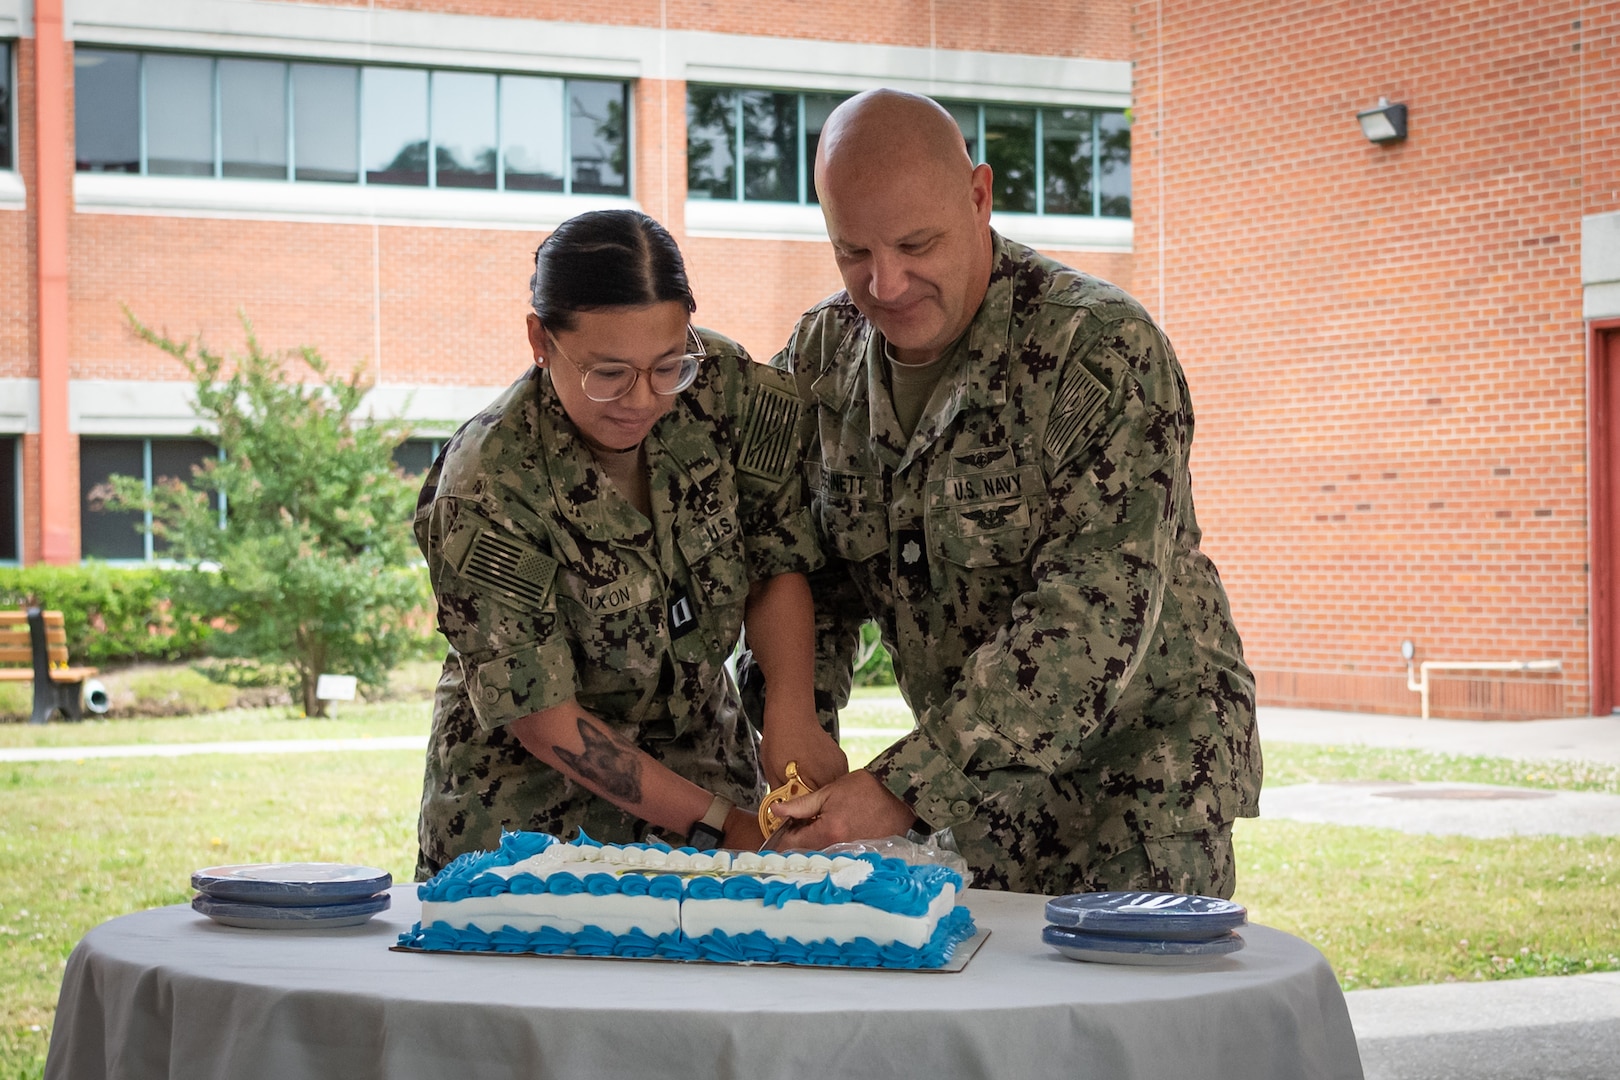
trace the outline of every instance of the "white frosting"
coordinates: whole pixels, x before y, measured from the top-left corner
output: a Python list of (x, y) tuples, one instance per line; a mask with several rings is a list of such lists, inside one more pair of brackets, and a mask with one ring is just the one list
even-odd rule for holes
[(530, 934), (546, 926), (568, 933), (577, 933), (586, 926), (597, 926), (616, 936), (638, 928), (651, 937), (672, 932), (680, 926), (680, 900), (640, 896), (575, 894), (563, 896), (548, 894), (519, 895), (507, 893), (488, 897), (469, 897), (456, 901), (423, 901), (421, 923), (425, 927), (442, 921), (459, 930), (474, 925), (488, 933), (507, 927)]
[(880, 946), (898, 942), (918, 949), (928, 942), (939, 920), (949, 913), (955, 905), (955, 888), (947, 884), (923, 916), (905, 916), (856, 903), (822, 904), (792, 899), (780, 908), (767, 906), (760, 900), (685, 900), (681, 906), (681, 926), (687, 935), (695, 937), (721, 930), (731, 935), (758, 930), (775, 939), (794, 939), (804, 944), (829, 939), (842, 944), (863, 936)]

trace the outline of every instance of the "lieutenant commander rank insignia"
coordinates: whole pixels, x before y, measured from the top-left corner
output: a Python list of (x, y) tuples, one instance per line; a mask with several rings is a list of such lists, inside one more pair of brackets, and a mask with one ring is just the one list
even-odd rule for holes
[(534, 548), (508, 536), (485, 529), (476, 536), (459, 572), (470, 581), (509, 595), (521, 605), (534, 610), (544, 609), (549, 603), (558, 563)]
[(745, 420), (737, 469), (774, 483), (784, 480), (795, 467), (794, 454), (801, 407), (798, 396), (789, 389), (762, 382), (755, 387)]

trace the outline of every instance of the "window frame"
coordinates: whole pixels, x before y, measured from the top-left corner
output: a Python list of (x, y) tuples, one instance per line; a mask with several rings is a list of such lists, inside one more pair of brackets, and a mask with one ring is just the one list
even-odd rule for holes
[[(396, 190), (506, 193), (506, 146), (502, 121), (504, 78), (510, 76), (557, 79), (562, 85), (562, 114), (558, 119), (563, 170), (561, 191), (546, 193), (571, 198), (618, 200), (633, 199), (635, 166), (634, 79), (510, 70), (327, 59), (311, 57), (123, 47), (84, 43), (82, 51), (126, 53), (137, 57), (137, 171), (123, 175), (173, 180), (169, 174), (153, 173), (149, 170), (147, 57), (157, 55), (195, 57), (210, 60), (212, 105), (212, 167), (209, 174), (193, 178), (340, 188), (383, 188)], [(286, 136), (286, 165), (284, 177), (227, 177), (223, 171), (224, 126), (220, 62), (224, 60), (264, 60), (282, 65), (282, 95)], [(390, 184), (367, 181), (365, 154), (365, 70), (388, 69), (426, 73), (427, 170), (425, 184)], [(293, 64), (318, 64), (355, 69), (357, 76), (355, 139), (356, 178), (351, 181), (297, 178), (297, 143)], [(494, 128), (496, 143), (496, 183), (492, 189), (438, 184), (436, 167), (438, 148), (434, 120), (434, 83), (438, 73), (486, 75), (495, 79)], [(573, 86), (578, 83), (603, 83), (616, 85), (625, 104), (623, 190), (614, 192), (576, 192), (572, 130)], [(93, 169), (75, 169), (75, 175), (105, 175)], [(528, 188), (512, 188), (517, 192), (533, 194)]]

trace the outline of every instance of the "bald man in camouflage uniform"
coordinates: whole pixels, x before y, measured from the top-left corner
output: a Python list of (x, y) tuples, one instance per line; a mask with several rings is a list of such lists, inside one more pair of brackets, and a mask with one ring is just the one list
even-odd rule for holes
[[(1194, 424), (1187, 386), (1168, 341), (1131, 296), (996, 235), (989, 227), (989, 167), (970, 164), (951, 118), (926, 98), (876, 91), (845, 103), (824, 132), (816, 178), (846, 289), (806, 313), (776, 364), (792, 370), (820, 431), (810, 470), (813, 508), (830, 563), (812, 579), (825, 658), (817, 681), (843, 700), (860, 621), (875, 617), (918, 727), (865, 767), (778, 811), (805, 820), (780, 842), (808, 846), (920, 827), (951, 830), (980, 887), (1055, 894), (1098, 889), (1156, 889), (1230, 896), (1235, 884), (1231, 837), (1233, 819), (1256, 814), (1261, 768), (1252, 681), (1215, 566), (1199, 551), (1188, 464)], [(932, 391), (908, 411), (898, 388), (932, 367)]]
[(788, 376), (753, 362), (730, 340), (703, 331), (706, 358), (696, 381), (647, 435), (654, 512), (651, 524), (613, 494), (543, 372), (534, 367), (451, 439), (425, 480), (414, 527), (437, 594), (439, 626), (451, 645), (437, 689), (419, 827), (418, 879), (429, 877), (459, 853), (497, 847), (502, 830), (538, 830), (566, 836), (579, 829), (604, 842), (640, 841), (649, 825), (533, 757), (507, 725), (572, 697), (620, 739), (609, 743), (580, 724), (585, 743), (577, 758), (621, 756), (635, 746), (679, 775), (742, 806), (757, 804), (762, 787), (753, 736), (723, 665), (738, 634), (751, 581), (810, 570), (820, 562), (799, 479), (801, 407)]

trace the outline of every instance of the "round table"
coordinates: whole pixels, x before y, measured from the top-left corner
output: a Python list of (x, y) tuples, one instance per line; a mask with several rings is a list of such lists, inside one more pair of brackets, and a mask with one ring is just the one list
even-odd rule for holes
[(658, 1077), (802, 1080), (805, 1076), (1066, 1078), (1361, 1078), (1362, 1072), (1346, 1005), (1328, 964), (1316, 948), (1262, 925), (1244, 927), (1245, 949), (1192, 968), (1134, 967), (1073, 962), (1041, 943), (1044, 897), (969, 890), (964, 899), (989, 936), (962, 972), (924, 972), (732, 966), (629, 960), (394, 952), (389, 947), (419, 916), (414, 885), (394, 888), (391, 909), (358, 928), (252, 931), (218, 925), (182, 905), (114, 918), (86, 934), (67, 963), (45, 1074), (47, 1080), (179, 1078), (363, 1078)]

